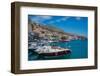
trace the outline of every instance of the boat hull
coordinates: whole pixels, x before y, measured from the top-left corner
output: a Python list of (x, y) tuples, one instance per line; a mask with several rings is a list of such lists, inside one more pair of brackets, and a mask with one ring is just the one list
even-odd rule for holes
[(42, 53), (39, 55), (46, 56), (51, 56), (49, 57), (58, 56), (62, 56), (68, 54), (72, 53), (71, 52), (70, 50), (66, 50), (66, 51), (55, 52), (51, 53)]
[(61, 40), (58, 42), (69, 42), (71, 40)]

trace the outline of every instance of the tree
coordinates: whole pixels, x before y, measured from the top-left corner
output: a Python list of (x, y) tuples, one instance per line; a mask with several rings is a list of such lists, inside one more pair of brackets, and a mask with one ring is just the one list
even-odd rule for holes
[(62, 36), (61, 39), (64, 40), (68, 39), (68, 36)]

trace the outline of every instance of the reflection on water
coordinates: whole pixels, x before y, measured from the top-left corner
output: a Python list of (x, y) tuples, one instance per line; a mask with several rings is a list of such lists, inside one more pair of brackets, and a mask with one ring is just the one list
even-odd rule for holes
[(52, 45), (56, 45), (61, 47), (64, 48), (68, 48), (72, 51), (71, 54), (67, 54), (63, 56), (55, 57), (46, 57), (39, 55), (35, 52), (33, 51), (35, 50), (28, 50), (28, 60), (47, 60), (60, 59), (73, 59), (86, 58), (88, 57), (88, 41), (86, 40), (71, 40), (73, 41), (65, 42), (57, 42), (49, 44), (52, 46)]

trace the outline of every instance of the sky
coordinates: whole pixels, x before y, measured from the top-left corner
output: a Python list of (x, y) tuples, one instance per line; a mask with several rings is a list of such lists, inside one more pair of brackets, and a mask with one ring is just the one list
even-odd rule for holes
[(56, 16), (42, 15), (28, 15), (28, 19), (31, 19), (31, 21), (35, 21), (34, 22), (42, 24), (46, 26), (53, 26), (58, 28), (64, 31), (65, 32), (74, 34), (83, 36), (87, 37), (88, 35), (88, 17), (84, 17), (72, 16)]

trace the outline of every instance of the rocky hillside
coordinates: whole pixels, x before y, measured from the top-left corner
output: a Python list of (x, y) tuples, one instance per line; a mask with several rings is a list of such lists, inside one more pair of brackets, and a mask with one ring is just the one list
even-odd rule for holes
[(80, 39), (84, 40), (82, 39), (88, 39), (86, 37), (72, 34), (71, 33), (67, 33), (62, 30), (57, 28), (53, 26), (43, 25), (33, 22), (31, 24), (29, 21), (28, 26), (28, 31), (31, 32), (38, 34), (38, 36), (42, 38), (46, 38), (51, 39), (52, 37), (53, 36), (54, 36), (60, 40), (60, 38), (61, 40), (63, 36), (64, 38), (65, 36), (66, 40), (71, 40)]

